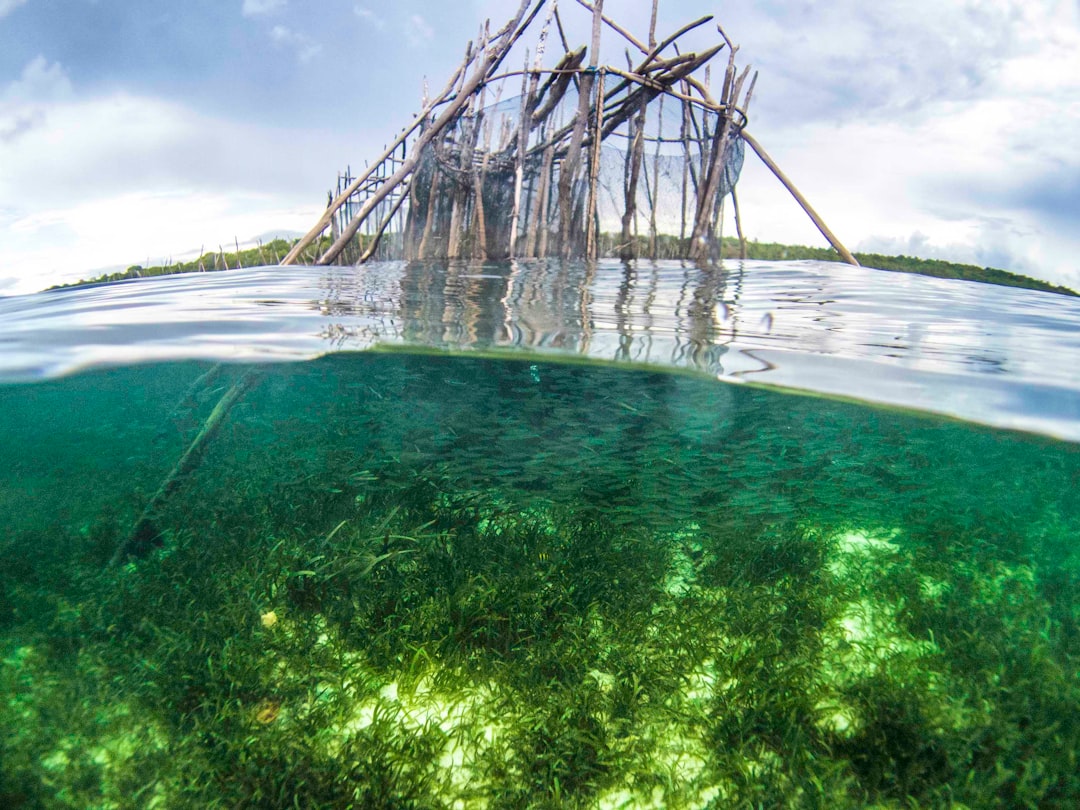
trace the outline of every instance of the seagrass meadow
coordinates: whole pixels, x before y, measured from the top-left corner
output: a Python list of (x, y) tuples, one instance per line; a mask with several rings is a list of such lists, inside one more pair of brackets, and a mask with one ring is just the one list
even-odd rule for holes
[[(1080, 800), (1077, 594), (1080, 456), (1073, 444), (923, 415), (725, 383), (686, 374), (535, 358), (398, 352), (337, 354), (305, 363), (217, 366), (188, 362), (99, 370), (0, 390), (0, 807), (334, 808), (1075, 807)], [(242, 390), (193, 464), (147, 514), (147, 506), (228, 390)]]

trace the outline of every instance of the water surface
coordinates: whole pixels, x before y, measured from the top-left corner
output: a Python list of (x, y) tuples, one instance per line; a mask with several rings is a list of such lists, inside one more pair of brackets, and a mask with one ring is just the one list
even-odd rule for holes
[[(150, 281), (3, 300), (0, 411), (0, 807), (653, 807), (1076, 806), (1080, 793), (1079, 459), (1075, 425), (1071, 299), (821, 265), (751, 265), (738, 269), (542, 265), (456, 268), (392, 265), (356, 270), (260, 270)], [(729, 384), (758, 378), (803, 390)]]
[(375, 263), (359, 268), (276, 267), (164, 277), (0, 299), (0, 379), (39, 378), (98, 365), (182, 358), (232, 361), (309, 358), (329, 351), (405, 346), (465, 351), (525, 351), (698, 370), (713, 376), (937, 412), (989, 424), (1080, 440), (1080, 299), (1048, 293), (815, 262), (745, 262), (700, 268), (677, 262), (625, 264), (609, 261), (596, 264), (533, 261), (492, 264)]

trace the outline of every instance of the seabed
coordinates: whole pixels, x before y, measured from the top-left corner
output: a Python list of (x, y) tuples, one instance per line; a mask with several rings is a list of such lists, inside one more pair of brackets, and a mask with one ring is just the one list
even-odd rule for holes
[[(161, 545), (113, 566), (108, 562), (157, 484), (221, 392), (199, 393), (189, 415), (173, 407), (203, 368), (187, 363), (100, 372), (0, 393), (4, 445), (34, 447), (0, 483), (5, 568), (0, 577), (0, 805), (7, 807), (588, 807), (593, 808), (1074, 806), (1080, 793), (1076, 535), (1078, 460), (1071, 445), (923, 417), (658, 373), (465, 358), (360, 355), (265, 369), (193, 474), (157, 514)], [(81, 401), (78, 420), (30, 418)]]

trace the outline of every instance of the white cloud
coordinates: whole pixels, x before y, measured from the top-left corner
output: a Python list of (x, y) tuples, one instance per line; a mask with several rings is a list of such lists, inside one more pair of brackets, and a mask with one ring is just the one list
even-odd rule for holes
[(287, 0), (244, 0), (242, 8), (242, 14), (246, 17), (251, 17), (269, 14), (279, 11), (287, 5)]
[(271, 39), (277, 44), (294, 49), (298, 60), (302, 64), (307, 63), (321, 52), (322, 46), (304, 34), (296, 32), (282, 25), (276, 25), (270, 32)]
[(70, 98), (72, 92), (71, 83), (60, 63), (49, 63), (44, 57), (39, 55), (24, 67), (20, 78), (10, 83), (0, 91), (0, 144), (16, 140), (45, 123), (48, 103)]
[(385, 30), (385, 20), (379, 15), (370, 9), (356, 4), (353, 9), (355, 15), (366, 22), (370, 24), (379, 30)]
[[(1080, 288), (1080, 235), (1072, 224), (1080, 215), (1080, 155), (1073, 144), (1080, 125), (1080, 8), (1074, 4), (1032, 4), (1001, 0), (976, 0), (961, 4), (940, 4), (939, 14), (917, 0), (910, 14), (894, 4), (867, 4), (829, 39), (819, 27), (834, 6), (804, 6), (806, 26), (782, 26), (774, 13), (772, 32), (747, 31), (748, 38), (769, 42), (770, 59), (790, 58), (789, 66), (763, 68), (750, 127), (848, 247), (874, 252), (906, 254), (1000, 267)], [(824, 239), (751, 153), (738, 191), (745, 227), (764, 240), (822, 244)], [(852, 57), (861, 60), (859, 69), (837, 76)], [(888, 37), (876, 34), (892, 19), (896, 32)]]
[(435, 35), (434, 30), (424, 17), (418, 14), (413, 14), (409, 18), (404, 28), (404, 33), (410, 45), (414, 47), (418, 47), (425, 44), (433, 39)]
[(27, 2), (27, 0), (0, 0), (0, 18), (5, 17), (17, 8)]
[(0, 285), (5, 293), (26, 292), (91, 275), (94, 268), (163, 261), (189, 251), (251, 238), (272, 229), (306, 231), (320, 214), (340, 163), (357, 150), (364, 155), (378, 144), (355, 143), (355, 134), (261, 127), (201, 115), (179, 105), (148, 97), (117, 94), (100, 99), (58, 101), (44, 108), (45, 119), (32, 137), (0, 142)]
[(0, 268), (2, 277), (17, 269), (19, 274), (4, 292), (18, 294), (95, 275), (95, 268), (122, 268), (135, 264), (160, 264), (197, 254), (201, 246), (215, 251), (220, 243), (229, 252), (236, 238), (242, 245), (270, 227), (280, 230), (306, 230), (319, 214), (319, 206), (293, 206), (278, 196), (253, 193), (131, 192), (53, 209), (21, 218), (9, 226), (5, 251), (16, 266)]
[[(1080, 286), (1080, 235), (1053, 218), (1030, 194), (1055, 171), (1058, 129), (1080, 129), (1080, 110), (1046, 109), (1046, 114), (1064, 118), (1051, 127), (1025, 99), (1003, 96), (971, 103), (938, 105), (936, 115), (917, 122), (869, 120), (837, 124), (813, 123), (756, 133), (769, 152), (848, 248), (885, 253), (901, 252), (911, 255), (995, 266), (1075, 287)], [(824, 245), (824, 240), (788, 194), (749, 151), (738, 191), (743, 221), (748, 233), (764, 240)], [(1013, 145), (1021, 132), (1032, 141), (1029, 148), (1018, 149)]]
[(50, 101), (61, 99), (70, 96), (72, 89), (71, 83), (62, 66), (57, 62), (50, 64), (44, 56), (39, 55), (26, 65), (18, 79), (8, 84), (0, 94), (0, 105), (11, 105), (19, 103)]

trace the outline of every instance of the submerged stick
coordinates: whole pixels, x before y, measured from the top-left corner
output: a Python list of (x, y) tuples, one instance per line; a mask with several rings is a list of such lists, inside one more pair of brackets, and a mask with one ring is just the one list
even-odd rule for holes
[(186, 451), (155, 492), (130, 533), (118, 547), (110, 562), (114, 567), (129, 556), (144, 556), (159, 540), (161, 533), (154, 523), (154, 518), (164, 501), (178, 489), (187, 475), (198, 466), (209, 443), (218, 432), (225, 417), (242, 394), (253, 385), (257, 377), (255, 372), (245, 371), (223, 395)]

